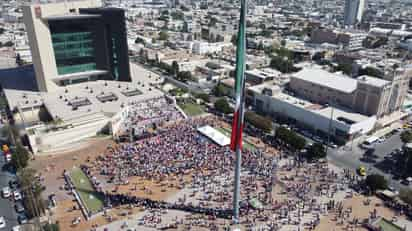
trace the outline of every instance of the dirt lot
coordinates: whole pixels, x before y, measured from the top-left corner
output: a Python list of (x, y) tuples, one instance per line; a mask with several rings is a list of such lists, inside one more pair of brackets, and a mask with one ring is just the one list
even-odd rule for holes
[[(87, 144), (83, 144), (79, 149), (72, 151), (68, 151), (64, 153), (52, 154), (45, 156), (38, 156), (35, 160), (31, 162), (30, 167), (36, 169), (41, 175), (43, 180), (43, 184), (47, 186), (46, 191), (42, 194), (45, 198), (52, 193), (56, 194), (56, 198), (58, 206), (53, 211), (53, 218), (59, 221), (61, 230), (77, 230), (82, 231), (91, 229), (93, 225), (97, 224), (100, 226), (109, 222), (104, 216), (94, 218), (88, 221), (85, 220), (80, 210), (78, 209), (73, 210), (73, 206), (78, 207), (77, 203), (69, 192), (63, 189), (64, 183), (64, 179), (62, 176), (64, 169), (69, 169), (73, 167), (88, 163), (88, 160), (92, 161), (98, 156), (105, 152), (108, 145), (115, 145), (113, 141), (109, 139), (92, 139), (87, 141)], [(129, 179), (129, 184), (117, 187), (117, 192), (126, 193), (142, 197), (146, 197), (157, 200), (162, 200), (172, 195), (179, 190), (175, 187), (171, 188), (153, 181), (143, 180), (138, 177), (133, 177)], [(113, 209), (108, 212), (108, 216), (112, 216), (113, 221), (121, 218), (125, 219), (125, 213), (136, 213), (141, 210), (137, 208), (130, 209), (122, 207)], [(81, 217), (81, 223), (75, 226), (72, 225), (72, 221), (78, 217)], [(114, 186), (110, 185), (107, 190), (114, 190)], [(177, 183), (173, 181), (168, 181), (168, 185)]]

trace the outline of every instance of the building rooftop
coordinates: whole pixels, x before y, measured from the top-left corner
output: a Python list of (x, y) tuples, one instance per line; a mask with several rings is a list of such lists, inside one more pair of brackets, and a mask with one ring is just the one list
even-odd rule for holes
[(368, 84), (369, 85), (375, 86), (380, 88), (385, 86), (391, 83), (390, 82), (390, 81), (385, 80), (369, 76), (365, 75), (358, 77), (358, 81), (364, 83)]
[(357, 86), (357, 81), (349, 77), (343, 75), (331, 73), (327, 71), (321, 69), (311, 68), (305, 68), (300, 71), (292, 75), (292, 78), (300, 79), (311, 83), (329, 88), (347, 93), (351, 93), (356, 90)]
[[(103, 80), (86, 82), (70, 85), (63, 87), (58, 87), (56, 91), (50, 92), (38, 92), (36, 87), (31, 85), (34, 80), (34, 75), (33, 68), (26, 67), (25, 69), (15, 69), (8, 71), (4, 71), (4, 75), (7, 77), (10, 72), (18, 76), (19, 81), (9, 82), (6, 78), (2, 79), (2, 72), (0, 72), (0, 81), (3, 85), (3, 79), (6, 84), (3, 88), (11, 110), (18, 108), (21, 110), (36, 108), (44, 105), (52, 117), (60, 119), (64, 121), (73, 121), (87, 115), (102, 113), (108, 115), (117, 113), (121, 107), (133, 102), (164, 96), (164, 94), (153, 86), (162, 82), (161, 78), (157, 75), (137, 65), (130, 63), (131, 70), (132, 82), (108, 81)], [(27, 73), (24, 75), (18, 75), (22, 73)]]
[(42, 18), (49, 21), (64, 20), (73, 20), (77, 19), (94, 18), (98, 18), (102, 16), (95, 14), (67, 14), (63, 15), (53, 15), (45, 17)]
[(276, 77), (281, 75), (282, 73), (276, 70), (269, 68), (265, 68), (261, 69), (257, 69), (249, 70), (245, 71), (245, 74), (250, 74), (258, 78), (265, 79), (269, 77)]
[(263, 90), (271, 90), (273, 98), (280, 100), (284, 102), (292, 105), (296, 107), (303, 108), (306, 110), (319, 114), (325, 117), (330, 118), (333, 110), (333, 120), (350, 125), (356, 123), (369, 119), (369, 117), (355, 112), (350, 111), (346, 109), (328, 106), (313, 103), (309, 101), (289, 94), (285, 92), (282, 92), (279, 86), (267, 83), (262, 84), (258, 85), (248, 88), (248, 89), (263, 95)]

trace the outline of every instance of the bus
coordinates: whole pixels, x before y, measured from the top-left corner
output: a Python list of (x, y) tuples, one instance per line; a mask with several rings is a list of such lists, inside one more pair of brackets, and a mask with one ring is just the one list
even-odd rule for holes
[(368, 149), (374, 148), (373, 147), (373, 145), (379, 138), (375, 136), (372, 136), (368, 138), (361, 144), (361, 148)]

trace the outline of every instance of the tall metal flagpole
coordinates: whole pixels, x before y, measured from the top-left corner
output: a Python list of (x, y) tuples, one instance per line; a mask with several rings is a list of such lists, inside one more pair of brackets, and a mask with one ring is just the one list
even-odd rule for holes
[(235, 145), (236, 156), (235, 171), (235, 180), (233, 200), (233, 215), (234, 223), (239, 224), (239, 212), (240, 190), (240, 182), (241, 160), (242, 138), (242, 133), (244, 117), (244, 88), (245, 82), (244, 78), (245, 64), (246, 40), (246, 0), (241, 0), (241, 4), (239, 25), (239, 29), (237, 41), (236, 74), (236, 91), (236, 106), (232, 131), (232, 142), (231, 146)]

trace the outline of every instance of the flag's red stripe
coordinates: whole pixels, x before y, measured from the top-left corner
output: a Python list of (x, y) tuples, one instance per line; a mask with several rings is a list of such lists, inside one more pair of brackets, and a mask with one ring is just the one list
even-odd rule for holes
[(231, 150), (235, 151), (236, 147), (237, 140), (237, 128), (238, 118), (239, 114), (237, 110), (234, 114), (232, 124), (231, 141), (230, 146)]
[(239, 113), (237, 110), (234, 114), (232, 126), (231, 141), (230, 146), (231, 150), (235, 151), (236, 149), (237, 144), (239, 144), (239, 145), (242, 150), (242, 137), (243, 127), (243, 123), (241, 124), (240, 131), (238, 131), (237, 126), (239, 118)]

